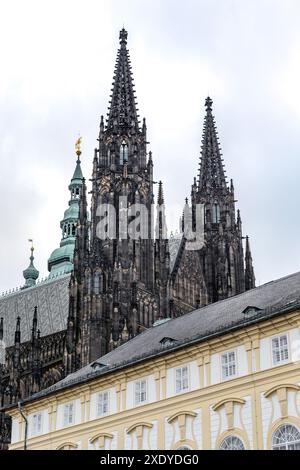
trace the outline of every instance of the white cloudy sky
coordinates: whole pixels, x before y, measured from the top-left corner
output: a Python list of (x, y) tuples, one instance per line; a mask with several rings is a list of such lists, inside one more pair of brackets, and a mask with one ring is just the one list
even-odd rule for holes
[(228, 176), (233, 178), (243, 221), (244, 233), (250, 235), (257, 280), (259, 284), (300, 270), (299, 218), (300, 136), (300, 2), (296, 0), (156, 0), (26, 0), (1, 0), (0, 61), (0, 214), (1, 220), (0, 243), (0, 292), (23, 283), (22, 271), (28, 264), (28, 238), (34, 238), (36, 247), (36, 265), (43, 276), (47, 274), (47, 259), (60, 240), (59, 224), (68, 201), (67, 187), (75, 165), (74, 143), (79, 131), (83, 137), (83, 169), (85, 176), (89, 178), (100, 118), (106, 111), (118, 43), (118, 34), (123, 24), (129, 32), (129, 43), (140, 113), (147, 118), (148, 134), (155, 160), (155, 177), (163, 179), (170, 220), (176, 221), (197, 170), (204, 113), (204, 100), (208, 93), (213, 97), (216, 118)]

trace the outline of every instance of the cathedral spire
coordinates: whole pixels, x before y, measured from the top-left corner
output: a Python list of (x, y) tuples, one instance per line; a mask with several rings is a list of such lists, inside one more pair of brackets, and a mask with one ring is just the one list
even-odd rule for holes
[(245, 262), (245, 290), (249, 290), (255, 287), (255, 278), (252, 260), (251, 250), (250, 247), (249, 238), (250, 237), (246, 236), (246, 241)]
[(212, 104), (213, 102), (210, 97), (207, 97), (205, 102), (206, 110), (202, 140), (199, 179), (199, 190), (208, 189), (215, 189), (226, 188), (227, 186), (221, 152), (218, 139), (216, 126), (214, 117), (212, 113)]
[(133, 82), (130, 61), (129, 52), (127, 49), (127, 31), (123, 28), (120, 32), (120, 47), (118, 51), (113, 80), (111, 98), (106, 126), (106, 128), (117, 133), (124, 133), (124, 131), (133, 130), (140, 132), (139, 123)]

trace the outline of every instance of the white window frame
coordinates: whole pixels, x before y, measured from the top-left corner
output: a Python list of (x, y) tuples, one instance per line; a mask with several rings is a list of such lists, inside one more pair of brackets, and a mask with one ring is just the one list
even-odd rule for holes
[[(75, 402), (73, 401), (74, 402), (65, 403), (63, 406), (63, 417), (62, 415), (63, 427), (65, 427), (70, 426), (75, 424)], [(70, 409), (72, 410), (70, 414)], [(71, 420), (70, 418), (71, 415)]]
[(108, 415), (110, 412), (110, 393), (109, 389), (104, 391), (100, 392), (97, 394), (96, 403), (96, 416), (99, 417)]
[[(179, 394), (184, 393), (190, 390), (190, 374), (189, 365), (182, 365), (182, 366), (175, 368), (175, 394)], [(186, 370), (186, 377), (183, 377), (183, 370)], [(180, 385), (178, 388), (177, 386), (179, 381)], [(180, 375), (180, 377), (177, 376)], [(183, 382), (186, 381), (186, 383)]]
[[(135, 406), (143, 405), (143, 404), (147, 403), (148, 399), (148, 383), (147, 379), (140, 379), (142, 380), (135, 381), (134, 384), (134, 400)], [(144, 384), (143, 388), (142, 384)], [(144, 390), (141, 389), (144, 388)], [(141, 398), (145, 397), (144, 398), (144, 399)]]
[[(224, 381), (230, 380), (236, 377), (237, 377), (238, 373), (237, 366), (237, 351), (235, 350), (229, 350), (220, 354), (221, 377), (221, 380)], [(229, 361), (229, 356), (230, 354), (234, 354), (234, 361)], [(229, 374), (231, 366), (232, 367), (234, 367), (234, 373)], [(223, 357), (227, 357), (227, 362), (225, 365), (223, 362)], [(224, 375), (224, 368), (227, 368), (228, 373), (226, 374), (228, 375)]]
[[(289, 340), (289, 336), (287, 332), (272, 337), (270, 342), (271, 348), (272, 365), (275, 366), (281, 365), (290, 362), (290, 353)], [(282, 346), (280, 343), (283, 337), (287, 338), (286, 339), (286, 345)], [(279, 356), (279, 360), (275, 360), (276, 349)], [(287, 351), (287, 358), (282, 358), (284, 351)], [(274, 346), (274, 342), (277, 341), (279, 346), (275, 347)]]
[(31, 420), (30, 425), (30, 435), (33, 437), (42, 434), (43, 426), (43, 416), (42, 412), (37, 412), (32, 414), (30, 420)]

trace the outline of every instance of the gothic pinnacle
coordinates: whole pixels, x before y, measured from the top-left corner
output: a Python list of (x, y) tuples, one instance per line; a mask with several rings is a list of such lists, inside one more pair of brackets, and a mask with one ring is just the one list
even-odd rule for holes
[(17, 318), (15, 334), (15, 344), (20, 343), (21, 338), (20, 327), (20, 317), (18, 316)]
[(163, 186), (162, 181), (159, 181), (158, 196), (158, 202), (157, 200), (158, 205), (163, 205), (164, 203)]

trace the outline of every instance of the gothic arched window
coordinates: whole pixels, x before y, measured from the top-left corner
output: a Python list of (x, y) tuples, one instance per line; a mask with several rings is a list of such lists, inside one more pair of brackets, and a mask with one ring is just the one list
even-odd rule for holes
[(212, 209), (212, 223), (219, 223), (220, 221), (220, 207), (217, 202), (213, 204)]
[(95, 294), (99, 294), (100, 292), (100, 274), (98, 273), (96, 273), (94, 279), (94, 290)]
[(272, 437), (272, 450), (300, 450), (300, 432), (295, 426), (288, 424), (284, 424), (279, 427), (274, 433)]
[(220, 449), (223, 450), (245, 450), (244, 444), (243, 443), (241, 439), (236, 436), (232, 435), (227, 437), (221, 442)]
[(128, 145), (125, 140), (123, 140), (120, 147), (120, 165), (122, 165), (128, 161)]

